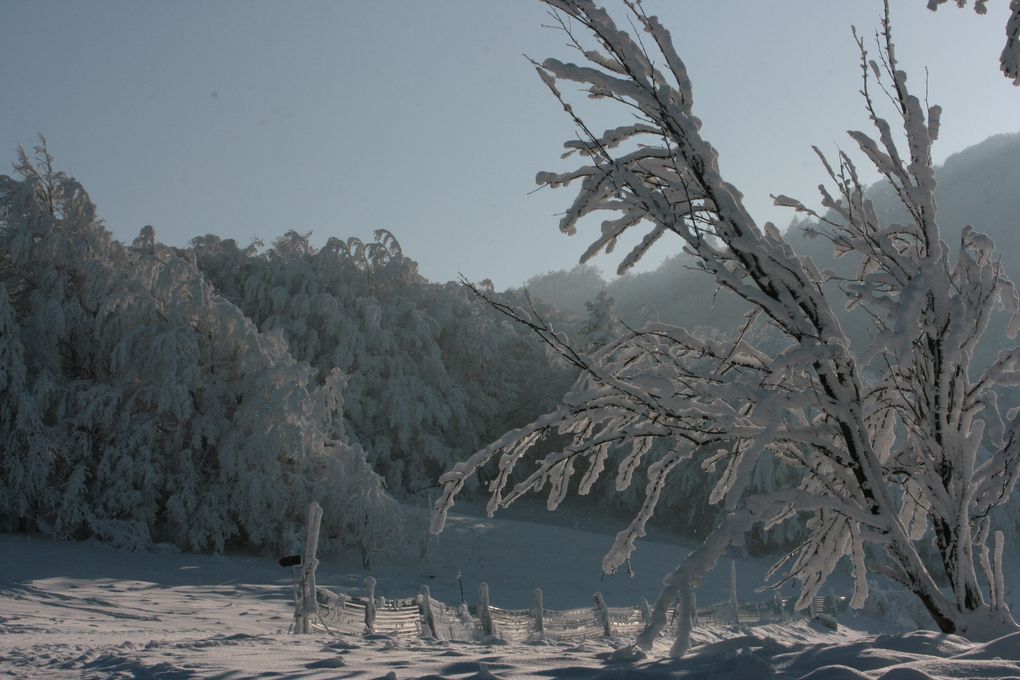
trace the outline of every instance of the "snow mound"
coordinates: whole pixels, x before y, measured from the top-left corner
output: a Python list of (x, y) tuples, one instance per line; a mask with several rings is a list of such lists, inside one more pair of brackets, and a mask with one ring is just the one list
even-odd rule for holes
[(880, 635), (873, 640), (872, 646), (876, 648), (907, 653), (940, 656), (953, 656), (964, 652), (973, 648), (973, 644), (959, 636), (942, 634), (931, 631), (916, 631), (897, 635)]
[(880, 676), (880, 680), (934, 680), (932, 676), (916, 668), (910, 667), (898, 667), (884, 673)]
[(961, 660), (967, 659), (974, 660), (1006, 660), (1020, 662), (1020, 631), (977, 646), (969, 651), (958, 653), (955, 658)]
[(848, 666), (834, 665), (819, 668), (801, 677), (800, 680), (872, 680), (871, 676)]

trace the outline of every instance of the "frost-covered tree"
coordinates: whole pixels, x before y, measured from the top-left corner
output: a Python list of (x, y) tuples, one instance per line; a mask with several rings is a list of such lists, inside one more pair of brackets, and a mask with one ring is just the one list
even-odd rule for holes
[[(1020, 0), (1010, 0), (1010, 15), (1005, 25), (1006, 41), (1000, 57), (1000, 67), (1004, 75), (1013, 81), (1014, 85), (1020, 86)], [(976, 13), (982, 15), (987, 13), (987, 0), (974, 0), (973, 8)], [(928, 8), (934, 11), (949, 0), (928, 0)], [(963, 8), (970, 4), (967, 0), (955, 0), (956, 6)]]
[(387, 533), (398, 544), (399, 512), (366, 462), (363, 450), (347, 442), (342, 422), (341, 375), (331, 372), (321, 384), (312, 368), (293, 359), (280, 333), (263, 333), (234, 305), (215, 293), (193, 262), (157, 242), (153, 228), (145, 227), (130, 248), (110, 239), (82, 186), (54, 168), (49, 153), (41, 146), (33, 159), (21, 151), (16, 168), (21, 178), (0, 177), (0, 291), (0, 387), (0, 515), (9, 520), (26, 520), (48, 534), (69, 538), (95, 536), (127, 548), (166, 540), (186, 548), (223, 550), (228, 544), (271, 549), (297, 546), (308, 501), (319, 500), (326, 509), (325, 531), (340, 538), (337, 544), (357, 548), (363, 535)]
[(590, 352), (605, 345), (620, 334), (620, 323), (614, 312), (614, 299), (603, 289), (591, 300), (585, 303), (586, 313), (586, 318), (579, 332), (580, 345), (585, 351)]
[(534, 301), (542, 301), (551, 305), (560, 313), (571, 313), (584, 314), (585, 304), (605, 288), (607, 284), (598, 268), (592, 265), (580, 264), (569, 270), (553, 271), (534, 276), (526, 281), (524, 288)]
[[(48, 464), (46, 452), (32, 449), (33, 435), (38, 428), (38, 420), (34, 415), (31, 403), (22, 399), (28, 378), (26, 370), (25, 356), (15, 312), (10, 303), (5, 286), (0, 281), (0, 515), (21, 522), (30, 514), (35, 499), (44, 492)], [(17, 451), (26, 452), (21, 455), (13, 455)]]
[(562, 367), (554, 366), (546, 352), (525, 333), (457, 284), (436, 284), (425, 280), (391, 233), (379, 229), (373, 241), (330, 239), (320, 248), (311, 246), (310, 235), (289, 231), (264, 252), (255, 247), (240, 249), (235, 242), (208, 235), (192, 242), (200, 269), (264, 331), (281, 331), (293, 355), (316, 368), (323, 379), (336, 367), (346, 375), (344, 416), (348, 434), (368, 452), (369, 459), (394, 492), (410, 493), (433, 485), (442, 471), (509, 427), (526, 422), (556, 402), (555, 387), (570, 384)]
[[(626, 230), (648, 225), (647, 234), (619, 265), (626, 272), (664, 234), (678, 236), (701, 270), (752, 306), (739, 333), (727, 340), (707, 339), (662, 323), (623, 335), (589, 358), (577, 353), (554, 331), (508, 305), (504, 311), (525, 321), (584, 372), (559, 408), (506, 435), (443, 475), (444, 493), (437, 503), (432, 530), (441, 531), (445, 516), (464, 481), (491, 460), (499, 469), (490, 487), (490, 513), (531, 491), (549, 489), (548, 506), (554, 509), (575, 482), (578, 494), (587, 494), (600, 476), (612, 472), (621, 491), (645, 473), (645, 503), (603, 560), (604, 571), (613, 572), (629, 557), (680, 463), (689, 459), (719, 475), (709, 498), (728, 512), (702, 545), (666, 577), (649, 626), (638, 641), (646, 647), (663, 628), (674, 603), (679, 601), (681, 622), (689, 621), (694, 587), (728, 547), (740, 544), (752, 528), (778, 526), (800, 513), (808, 515), (806, 539), (771, 570), (773, 586), (795, 578), (802, 586), (798, 607), (807, 606), (843, 557), (848, 559), (854, 575), (853, 607), (864, 606), (870, 571), (894, 580), (916, 596), (942, 631), (986, 639), (1016, 629), (1005, 599), (1002, 559), (1004, 536), (991, 528), (990, 511), (1008, 500), (1020, 471), (1020, 415), (999, 405), (997, 387), (1020, 381), (1020, 347), (1009, 347), (984, 371), (970, 366), (973, 352), (996, 308), (1012, 316), (1011, 337), (1020, 327), (1016, 289), (1006, 276), (990, 239), (970, 228), (951, 246), (940, 237), (931, 150), (938, 133), (940, 110), (911, 94), (897, 64), (886, 7), (877, 60), (870, 60), (860, 39), (864, 102), (875, 133), (849, 132), (865, 157), (892, 186), (910, 218), (891, 225), (878, 221), (850, 156), (841, 152), (834, 164), (818, 153), (836, 190), (822, 189), (822, 204), (835, 218), (820, 216), (782, 195), (775, 200), (822, 219), (836, 252), (859, 259), (857, 273), (843, 282), (839, 296), (822, 286), (830, 276), (793, 251), (772, 223), (759, 226), (745, 209), (739, 191), (721, 176), (717, 153), (701, 133), (690, 78), (665, 26), (630, 3), (631, 20), (645, 35), (632, 36), (590, 0), (545, 0), (587, 65), (545, 59), (537, 71), (577, 125), (582, 135), (565, 146), (585, 162), (571, 173), (539, 173), (540, 184), (580, 186), (559, 227), (572, 234), (583, 216), (602, 210), (611, 213), (583, 258), (611, 248)], [(634, 116), (630, 123), (596, 135), (560, 93), (560, 81), (581, 84), (592, 99), (618, 101)], [(844, 303), (865, 308), (873, 320), (871, 346), (854, 351), (834, 310)], [(785, 467), (798, 482), (761, 495), (749, 491), (756, 470), (762, 465)], [(568, 447), (533, 461), (527, 457), (534, 443), (556, 432), (573, 437)], [(883, 117), (872, 94), (877, 82), (892, 103), (893, 122)], [(672, 654), (683, 655), (689, 644), (689, 625), (680, 625)], [(920, 547), (928, 541), (937, 549), (938, 563), (925, 562)], [(583, 28), (595, 41), (589, 47), (575, 34)]]

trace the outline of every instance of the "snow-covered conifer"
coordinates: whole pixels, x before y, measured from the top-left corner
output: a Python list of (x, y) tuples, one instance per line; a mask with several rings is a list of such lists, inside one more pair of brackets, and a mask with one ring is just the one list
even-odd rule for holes
[(603, 289), (597, 294), (595, 298), (585, 303), (587, 315), (584, 323), (579, 332), (579, 341), (582, 349), (590, 352), (605, 345), (619, 335), (621, 328), (620, 324), (614, 313), (613, 307), (615, 300)]

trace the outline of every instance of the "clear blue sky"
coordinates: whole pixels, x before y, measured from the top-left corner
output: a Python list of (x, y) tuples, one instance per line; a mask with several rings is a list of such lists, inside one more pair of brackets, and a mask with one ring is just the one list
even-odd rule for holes
[[(129, 241), (144, 224), (153, 224), (161, 241), (177, 245), (209, 232), (246, 243), (256, 236), (268, 242), (289, 228), (313, 232), (316, 244), (332, 236), (368, 236), (377, 227), (391, 229), (430, 279), (492, 278), (499, 287), (519, 284), (536, 273), (573, 266), (589, 241), (559, 235), (556, 216), (573, 197), (568, 190), (531, 192), (537, 170), (564, 169), (559, 147), (574, 131), (523, 57), (568, 56), (561, 33), (548, 29), (544, 5), (532, 0), (275, 1), (0, 0), (0, 152), (11, 161), (17, 144), (29, 146), (42, 131), (63, 168), (83, 181), (115, 237)], [(769, 193), (786, 193), (815, 205), (820, 172), (809, 145), (850, 147), (845, 130), (868, 124), (858, 97), (858, 65), (849, 25), (873, 33), (882, 7), (878, 0), (646, 0), (647, 10), (663, 18), (695, 80), (696, 111), (705, 122), (704, 132), (720, 151), (722, 171), (741, 188), (754, 215), (786, 225), (791, 213), (771, 207)], [(991, 0), (985, 18), (947, 4), (937, 14), (926, 11), (925, 0), (892, 0), (899, 55), (919, 81), (930, 67), (929, 98), (945, 107), (938, 160), (994, 133), (1020, 131), (1020, 91), (997, 73), (1007, 0)], [(650, 254), (649, 267), (679, 246), (665, 240)], [(600, 123), (619, 123), (625, 114), (596, 116)], [(615, 270), (616, 257), (594, 262), (608, 272)]]

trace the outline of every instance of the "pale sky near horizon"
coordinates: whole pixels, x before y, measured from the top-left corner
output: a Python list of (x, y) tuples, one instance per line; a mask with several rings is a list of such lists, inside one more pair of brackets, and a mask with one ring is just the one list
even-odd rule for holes
[[(115, 237), (129, 242), (144, 224), (154, 224), (158, 239), (176, 246), (207, 232), (247, 243), (257, 237), (268, 243), (288, 229), (312, 232), (316, 245), (333, 236), (370, 238), (374, 228), (388, 228), (432, 280), (491, 278), (499, 288), (520, 284), (537, 273), (574, 266), (598, 228), (595, 222), (573, 239), (557, 232), (558, 215), (574, 197), (571, 189), (532, 193), (536, 171), (570, 169), (558, 156), (574, 128), (523, 57), (569, 56), (562, 34), (548, 27), (545, 6), (534, 0), (298, 0), (140, 1), (0, 0), (0, 159), (6, 173), (17, 145), (31, 146), (38, 131), (46, 135), (59, 166), (82, 181)], [(644, 0), (648, 12), (661, 17), (691, 73), (704, 134), (720, 152), (722, 173), (742, 190), (753, 216), (785, 226), (792, 213), (771, 206), (769, 193), (787, 193), (815, 206), (821, 171), (810, 146), (851, 148), (844, 131), (868, 126), (859, 96), (859, 66), (850, 25), (871, 36), (881, 15), (880, 0)], [(932, 14), (923, 0), (892, 0), (898, 55), (918, 87), (929, 67), (929, 99), (944, 108), (936, 161), (997, 133), (1020, 131), (1020, 92), (997, 71), (1008, 1), (992, 0), (984, 18), (949, 4)], [(598, 103), (587, 105), (599, 125), (623, 124), (628, 114)], [(667, 239), (656, 246), (644, 265), (648, 269), (680, 246)], [(625, 251), (592, 261), (610, 275)]]

